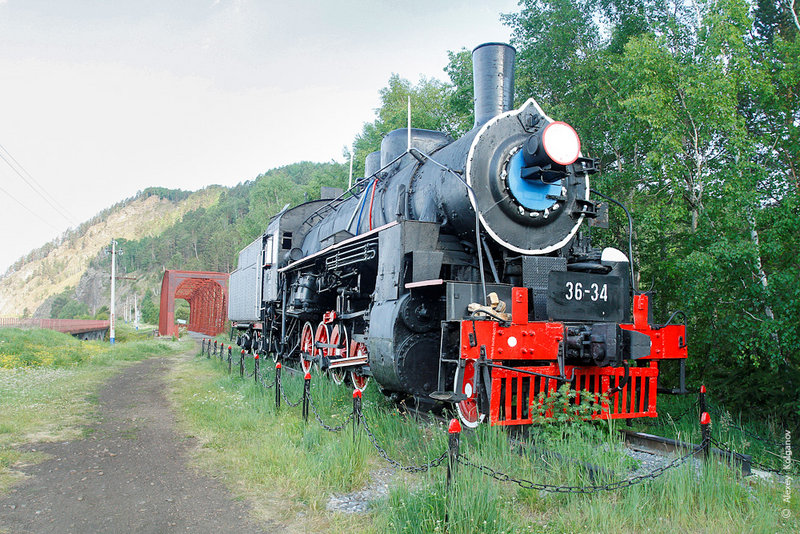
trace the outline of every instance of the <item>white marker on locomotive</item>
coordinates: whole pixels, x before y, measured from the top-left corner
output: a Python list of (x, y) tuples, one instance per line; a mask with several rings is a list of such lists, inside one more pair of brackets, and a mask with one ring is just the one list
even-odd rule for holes
[(533, 99), (512, 110), (515, 50), (506, 44), (488, 43), (473, 49), (476, 124), (457, 141), (442, 132), (406, 128), (388, 133), (378, 151), (367, 156), (365, 175), (345, 193), (328, 191), (321, 199), (285, 209), (270, 220), (265, 233), (241, 252), (238, 268), (230, 277), (230, 317), (241, 331), (237, 342), (246, 349), (329, 373), (338, 384), (346, 381), (362, 390), (372, 376), (385, 394), (431, 407), (454, 404), (464, 425), (474, 427), (484, 420), (494, 425), (530, 425), (538, 394), (566, 384), (609, 398), (600, 418), (655, 417), (660, 360), (684, 360), (687, 355), (685, 325), (654, 325), (649, 317), (648, 297), (635, 291), (629, 258), (618, 249), (592, 247), (589, 229), (608, 215), (590, 195), (589, 176), (597, 171), (596, 161), (582, 156), (579, 136), (569, 124), (550, 119)]

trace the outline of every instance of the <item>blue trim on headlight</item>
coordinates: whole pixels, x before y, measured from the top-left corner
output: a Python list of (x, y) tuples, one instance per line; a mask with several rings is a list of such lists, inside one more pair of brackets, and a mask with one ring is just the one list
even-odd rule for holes
[(547, 198), (548, 195), (555, 196), (560, 196), (561, 192), (561, 180), (552, 184), (546, 184), (539, 180), (522, 178), (521, 171), (524, 164), (522, 150), (512, 156), (508, 164), (508, 187), (512, 194), (519, 204), (528, 209), (541, 211), (553, 205), (555, 201)]

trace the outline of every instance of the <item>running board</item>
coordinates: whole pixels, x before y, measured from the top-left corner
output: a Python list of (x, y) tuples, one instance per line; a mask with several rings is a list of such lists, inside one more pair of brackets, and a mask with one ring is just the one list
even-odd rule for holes
[(365, 356), (364, 357), (354, 358), (346, 358), (330, 359), (327, 367), (328, 369), (335, 368), (349, 367), (354, 366), (363, 365), (367, 363), (369, 357)]
[(467, 400), (468, 398), (465, 394), (461, 393), (457, 393), (452, 391), (436, 391), (428, 395), (432, 398), (439, 401), (455, 403), (461, 402)]

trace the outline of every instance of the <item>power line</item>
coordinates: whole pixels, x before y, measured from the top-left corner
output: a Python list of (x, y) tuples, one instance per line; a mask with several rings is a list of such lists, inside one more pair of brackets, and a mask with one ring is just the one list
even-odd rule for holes
[[(17, 167), (16, 167), (0, 152), (0, 158), (4, 160), (8, 165), (27, 185), (73, 226), (77, 226), (72, 216), (64, 209), (57, 204), (57, 201), (50, 196), (46, 189), (41, 186), (33, 177), (13, 156), (1, 143), (0, 149), (7, 154)], [(39, 189), (36, 188), (31, 182), (35, 183)], [(23, 170), (25, 175), (22, 174), (19, 169)]]
[(1, 191), (7, 195), (13, 200), (39, 220), (52, 228), (56, 230), (61, 230), (35, 212), (7, 191), (4, 188), (0, 187), (0, 191)]
[[(56, 204), (57, 201), (50, 196), (46, 189), (41, 186), (33, 177), (13, 156), (1, 143), (0, 147), (8, 156), (27, 176), (27, 178), (0, 153), (0, 156), (19, 177), (36, 193), (72, 225), (76, 226), (74, 219), (68, 212), (59, 205)], [(31, 181), (39, 187), (38, 191)]]

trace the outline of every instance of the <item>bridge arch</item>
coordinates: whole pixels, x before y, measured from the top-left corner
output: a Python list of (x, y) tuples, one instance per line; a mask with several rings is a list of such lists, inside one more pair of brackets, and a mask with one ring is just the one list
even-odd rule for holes
[(229, 273), (166, 270), (162, 282), (159, 317), (159, 335), (178, 335), (178, 327), (175, 323), (175, 299), (185, 299), (189, 304), (190, 312), (188, 324), (188, 330), (212, 336), (216, 335), (224, 331), (227, 311)]

